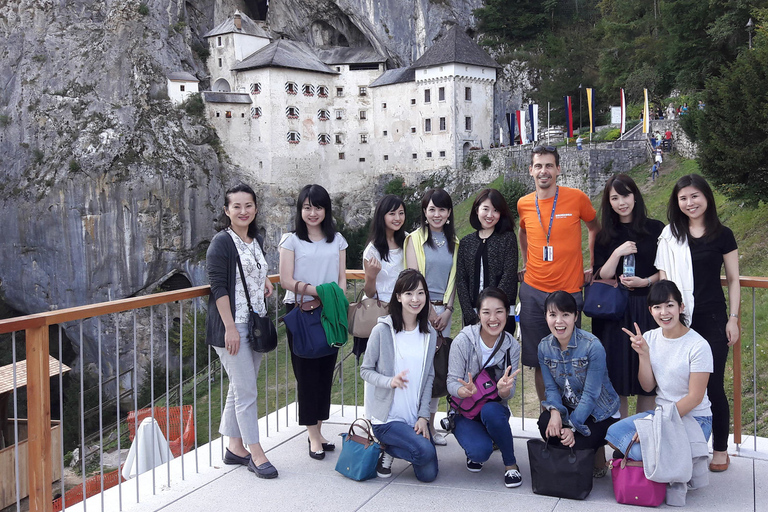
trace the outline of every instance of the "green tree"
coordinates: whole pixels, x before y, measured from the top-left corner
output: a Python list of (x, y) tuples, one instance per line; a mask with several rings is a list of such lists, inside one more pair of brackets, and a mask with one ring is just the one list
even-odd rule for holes
[[(699, 158), (702, 171), (714, 184), (720, 186), (728, 195), (753, 199), (765, 198), (768, 193), (768, 30), (764, 25), (757, 30), (753, 49), (743, 51), (733, 63), (725, 68), (720, 76), (707, 81), (705, 95), (706, 107), (693, 129), (698, 136), (700, 144)], [(768, 20), (768, 9), (760, 12), (760, 20)]]

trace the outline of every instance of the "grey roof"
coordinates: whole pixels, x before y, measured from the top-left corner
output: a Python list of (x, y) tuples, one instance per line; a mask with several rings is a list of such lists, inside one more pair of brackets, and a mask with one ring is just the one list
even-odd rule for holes
[(415, 81), (415, 69), (408, 67), (403, 67), (386, 71), (372, 82), (369, 87), (373, 87), (389, 85), (400, 83), (411, 82)]
[(203, 91), (204, 101), (211, 103), (223, 103), (246, 104), (252, 104), (251, 96), (247, 93), (227, 92)]
[(239, 13), (241, 17), (241, 29), (236, 29), (234, 23), (234, 15), (218, 25), (210, 31), (202, 36), (205, 38), (232, 33), (237, 33), (269, 38), (269, 34), (262, 24), (251, 19), (243, 13)]
[(273, 67), (292, 68), (331, 74), (337, 74), (337, 72), (323, 63), (307, 44), (284, 39), (280, 39), (271, 43), (263, 48), (252, 54), (236, 65), (231, 69), (239, 71), (267, 67)]
[(169, 80), (176, 81), (187, 81), (200, 82), (195, 76), (190, 73), (181, 71), (182, 72), (173, 72), (168, 74), (167, 77)]
[(431, 46), (427, 50), (417, 61), (412, 64), (412, 68), (421, 68), (450, 63), (461, 63), (487, 67), (500, 68), (499, 64), (492, 58), (456, 24), (447, 34)]
[(380, 54), (374, 49), (370, 47), (336, 47), (325, 49), (318, 49), (317, 52), (321, 61), (327, 64), (352, 64), (375, 63), (385, 62), (386, 58)]

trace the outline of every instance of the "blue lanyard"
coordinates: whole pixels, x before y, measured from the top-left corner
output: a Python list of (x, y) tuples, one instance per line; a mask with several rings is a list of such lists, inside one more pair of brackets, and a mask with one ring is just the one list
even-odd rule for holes
[[(547, 233), (547, 238), (546, 243), (549, 247), (549, 244), (553, 222), (555, 214), (556, 205), (559, 193), (559, 187), (556, 187), (556, 194), (555, 194), (549, 223), (549, 227)], [(538, 217), (541, 227), (544, 228), (540, 212), (538, 201), (538, 195), (536, 193), (535, 199), (535, 203)]]

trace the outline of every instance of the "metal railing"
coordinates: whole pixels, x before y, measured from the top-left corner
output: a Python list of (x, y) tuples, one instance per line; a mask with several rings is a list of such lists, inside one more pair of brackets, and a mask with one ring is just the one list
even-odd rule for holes
[[(27, 373), (26, 404), (28, 420), (28, 465), (29, 511), (53, 511), (53, 482), (54, 464), (60, 472), (64, 472), (64, 432), (59, 430), (57, 443), (53, 443), (51, 427), (51, 396), (49, 352), (49, 327), (58, 326), (58, 360), (63, 359), (63, 325), (80, 336), (79, 375), (67, 393), (78, 391), (80, 399), (78, 443), (81, 451), (82, 497), (86, 499), (90, 490), (86, 489), (87, 461), (83, 449), (87, 438), (99, 439), (97, 491), (102, 491), (101, 510), (106, 510), (103, 495), (105, 487), (104, 462), (105, 452), (114, 447), (117, 451), (126, 446), (125, 409), (119, 400), (102, 396), (112, 392), (102, 384), (115, 382), (114, 396), (126, 395), (120, 390), (119, 379), (99, 378), (98, 425), (87, 432), (84, 418), (85, 406), (82, 399), (85, 388), (83, 355), (84, 321), (94, 322), (98, 345), (98, 375), (102, 375), (106, 365), (113, 365), (111, 374), (120, 375), (132, 371), (133, 380), (141, 365), (137, 348), (140, 337), (149, 338), (148, 375), (151, 415), (155, 419), (155, 407), (166, 406), (159, 421), (169, 426), (177, 413), (183, 431), (182, 408), (191, 403), (195, 432), (193, 444), (181, 434), (181, 453), (194, 450), (194, 472), (200, 471), (198, 431), (207, 427), (198, 423), (207, 411), (208, 462), (212, 465), (213, 457), (211, 440), (219, 437), (213, 417), (223, 409), (225, 375), (215, 363), (219, 360), (205, 344), (207, 355), (203, 364), (198, 365), (198, 342), (204, 343), (204, 333), (198, 326), (197, 318), (204, 313), (201, 299), (209, 294), (209, 286), (192, 288), (31, 315), (0, 321), (0, 334), (11, 333), (13, 368), (19, 363), (16, 342), (24, 331)], [(288, 405), (297, 401), (289, 350), (281, 327), (280, 343), (276, 351), (265, 355), (260, 374), (260, 416), (266, 416), (266, 436), (270, 436), (270, 428), (279, 433), (282, 425), (289, 426)], [(752, 346), (751, 385), (753, 414), (752, 427), (755, 437), (758, 431), (757, 311), (757, 290), (768, 288), (768, 278), (741, 277), (741, 286), (744, 291), (743, 304), (751, 297), (751, 308), (743, 306), (742, 317), (751, 316), (751, 339), (744, 339), (733, 348), (734, 439), (737, 444), (742, 444), (742, 344)], [(361, 406), (362, 394), (358, 392), (359, 370), (350, 341), (340, 352), (333, 395), (343, 406)], [(21, 510), (20, 490), (23, 476), (19, 474), (19, 407), (15, 370), (13, 391), (16, 509)], [(151, 493), (156, 491), (156, 472), (171, 485), (170, 463), (152, 470)], [(58, 381), (59, 419), (65, 417), (62, 365), (59, 361)], [(165, 393), (155, 393), (155, 359), (161, 360), (157, 370), (165, 370)], [(363, 271), (347, 271), (347, 279), (355, 293), (364, 276)], [(103, 439), (111, 428), (104, 426), (104, 416), (115, 412), (115, 438)], [(122, 353), (124, 360), (134, 360), (131, 370), (121, 369), (121, 340), (126, 340), (131, 354)], [(279, 292), (269, 301), (270, 313), (279, 318)], [(133, 411), (147, 405), (139, 402), (136, 385), (133, 381)], [(178, 358), (178, 382), (171, 383), (170, 374)], [(178, 335), (178, 354), (171, 358), (172, 339)], [(120, 511), (124, 497), (119, 474), (117, 480)], [(62, 496), (61, 509), (67, 509), (63, 479), (59, 486)], [(104, 354), (111, 347), (116, 347), (113, 361), (106, 361)], [(61, 447), (59, 455), (51, 453), (53, 444)], [(172, 317), (180, 319), (178, 329), (172, 327)], [(521, 386), (521, 407), (525, 402), (525, 388)], [(198, 408), (198, 394), (208, 403)], [(182, 457), (180, 477), (184, 479), (185, 465)], [(136, 502), (143, 498), (136, 483)], [(185, 312), (193, 318), (191, 327), (185, 320)], [(191, 368), (185, 368), (185, 359), (192, 358)], [(107, 402), (115, 411), (104, 411)], [(138, 417), (134, 416), (134, 432), (138, 425)], [(191, 338), (191, 353), (185, 344)], [(269, 276), (272, 282), (278, 282), (277, 276)], [(115, 328), (103, 328), (106, 323)], [(270, 425), (270, 415), (276, 420)]]

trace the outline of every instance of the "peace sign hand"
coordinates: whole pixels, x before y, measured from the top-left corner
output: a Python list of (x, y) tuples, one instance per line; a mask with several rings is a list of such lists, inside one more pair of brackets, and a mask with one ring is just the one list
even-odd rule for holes
[(520, 368), (510, 375), (511, 366), (507, 366), (507, 367), (502, 377), (498, 380), (497, 385), (497, 390), (500, 396), (507, 396), (515, 382), (516, 376), (521, 372)]
[(460, 393), (463, 388), (464, 392), (464, 396), (459, 395), (462, 398), (466, 398), (472, 396), (477, 392), (477, 388), (473, 380), (471, 372), (468, 372), (468, 381), (465, 382), (461, 379), (457, 379), (458, 381), (463, 387), (458, 389)]
[(633, 333), (629, 330), (625, 328), (621, 328), (625, 333), (629, 335), (629, 340), (630, 338), (632, 348), (641, 356), (647, 356), (649, 353), (649, 348), (647, 343), (642, 334), (638, 324), (635, 322), (634, 324), (636, 333)]
[(390, 385), (393, 388), (407, 389), (407, 383), (410, 381), (406, 377), (409, 371), (406, 369), (401, 372), (392, 378)]

